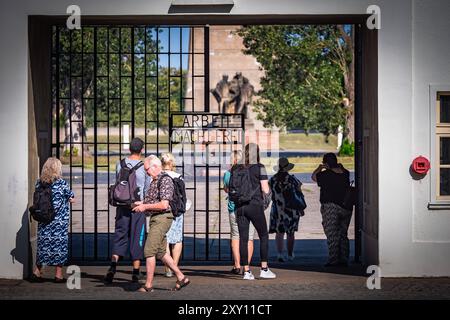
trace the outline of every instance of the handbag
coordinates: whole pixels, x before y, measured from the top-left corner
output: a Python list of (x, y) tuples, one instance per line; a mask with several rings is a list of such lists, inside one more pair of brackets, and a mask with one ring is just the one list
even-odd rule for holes
[(344, 209), (352, 211), (353, 210), (353, 206), (355, 206), (357, 201), (357, 192), (356, 187), (353, 186), (354, 181), (352, 181), (350, 185), (348, 187), (342, 203), (342, 206)]
[(267, 194), (263, 192), (263, 202), (264, 210), (266, 210), (269, 206), (272, 200), (272, 191), (270, 190), (268, 194)]
[(304, 211), (307, 207), (307, 205), (303, 194), (299, 189), (299, 184), (295, 177), (293, 177), (291, 186), (288, 188), (286, 193), (285, 194), (285, 208), (290, 209), (298, 211)]

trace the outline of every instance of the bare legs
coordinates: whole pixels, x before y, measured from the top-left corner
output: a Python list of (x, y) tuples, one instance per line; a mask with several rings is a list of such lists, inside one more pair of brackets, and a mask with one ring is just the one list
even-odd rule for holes
[(291, 234), (287, 234), (287, 246), (288, 254), (289, 256), (293, 256), (294, 245), (295, 241), (295, 234), (293, 233)]
[(254, 249), (253, 240), (249, 240), (248, 243), (248, 264), (250, 265), (251, 260), (253, 255)]
[(37, 277), (41, 277), (42, 275), (42, 266), (38, 265), (37, 264), (33, 272)]
[(133, 263), (133, 269), (140, 269), (140, 260), (134, 260)]
[[(62, 266), (60, 265), (56, 266), (55, 267), (55, 278), (62, 279), (63, 277)], [(33, 272), (37, 277), (42, 277), (42, 266), (38, 265), (36, 265), (36, 267)]]
[(232, 239), (231, 241), (232, 253), (234, 261), (234, 268), (239, 269), (240, 267), (240, 260), (239, 243), (239, 239)]
[(276, 241), (277, 251), (279, 255), (281, 255), (283, 251), (284, 243), (283, 244), (284, 237), (284, 233), (276, 233)]
[(62, 266), (56, 266), (55, 278), (60, 279), (64, 278), (63, 277), (62, 270)]
[[(183, 248), (182, 242), (178, 242), (174, 244), (167, 244), (166, 252), (170, 253), (173, 260), (176, 266), (178, 266), (181, 256), (182, 250), (182, 246)], [(165, 268), (166, 273), (171, 269), (166, 265)]]
[[(140, 262), (139, 258), (138, 260), (133, 260), (132, 265), (133, 265), (133, 269), (140, 269), (141, 260)], [(119, 260), (119, 256), (117, 255), (112, 255), (111, 263), (112, 262), (117, 263)]]
[[(241, 267), (240, 262), (240, 257), (239, 244), (240, 240), (238, 239), (232, 239), (231, 242), (232, 251), (234, 262), (234, 266), (237, 270)], [(249, 240), (248, 243), (248, 264), (250, 264), (254, 250), (253, 240)]]
[(178, 266), (179, 261), (181, 256), (182, 250), (182, 242), (178, 242), (172, 246), (172, 253), (171, 255), (176, 266)]
[[(289, 256), (293, 256), (294, 245), (295, 241), (295, 234), (293, 233), (291, 234), (285, 234), (287, 235), (286, 239), (287, 245), (288, 254)], [(280, 254), (281, 255), (284, 249), (284, 242), (283, 244), (284, 237), (284, 233), (277, 233), (276, 236), (276, 242), (278, 254)]]
[[(156, 267), (156, 258), (157, 257), (154, 256), (146, 258), (146, 264), (147, 276), (145, 286), (147, 289), (152, 288), (155, 269)], [(165, 253), (161, 260), (166, 266), (172, 270), (177, 278), (178, 281), (182, 281), (185, 277), (183, 273), (181, 271), (177, 266), (171, 256), (167, 253)]]

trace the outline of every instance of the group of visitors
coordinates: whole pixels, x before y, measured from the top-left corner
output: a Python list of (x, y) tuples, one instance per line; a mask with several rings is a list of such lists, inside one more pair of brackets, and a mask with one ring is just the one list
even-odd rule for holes
[[(349, 261), (349, 247), (348, 230), (352, 214), (352, 210), (344, 203), (349, 196), (350, 188), (350, 173), (338, 161), (335, 153), (328, 153), (323, 156), (322, 163), (315, 169), (311, 177), (312, 180), (317, 183), (320, 188), (320, 197), (322, 221), (323, 228), (327, 239), (328, 251), (328, 261), (325, 265), (326, 267), (335, 266), (347, 266)], [(295, 166), (285, 158), (279, 159), (278, 172), (271, 179), (270, 183), (273, 194), (273, 203), (271, 213), (270, 233), (276, 233), (276, 241), (278, 253), (278, 261), (283, 262), (287, 259), (282, 255), (283, 247), (283, 238), (285, 232), (287, 237), (287, 247), (288, 255), (287, 260), (291, 261), (294, 260), (294, 252), (295, 234), (298, 230), (300, 217), (304, 216), (304, 210), (294, 210), (288, 207), (286, 203), (286, 194), (285, 190), (298, 188), (300, 191), (302, 183), (293, 175), (287, 173)]]
[[(260, 162), (258, 145), (248, 144), (245, 148), (245, 153), (243, 162), (238, 151), (233, 151), (231, 168), (224, 175), (224, 191), (229, 193), (230, 177), (241, 168), (246, 168), (250, 177), (249, 190), (253, 190), (251, 198), (246, 204), (236, 205), (229, 196), (228, 209), (230, 216), (231, 242), (234, 265), (231, 272), (235, 274), (241, 274), (241, 265), (243, 265), (244, 280), (253, 280), (254, 277), (248, 267), (251, 261), (253, 250), (253, 236), (255, 227), (260, 241), (261, 270), (260, 278), (276, 278), (275, 274), (267, 268), (268, 233), (275, 233), (277, 252), (277, 258), (279, 262), (291, 261), (295, 259), (294, 251), (295, 235), (299, 228), (300, 217), (304, 216), (306, 205), (301, 188), (302, 184), (294, 175), (289, 173), (295, 166), (286, 158), (280, 158), (275, 168), (276, 174), (268, 180), (266, 169)], [(323, 156), (322, 162), (314, 171), (311, 178), (320, 188), (320, 196), (322, 223), (327, 240), (329, 256), (325, 266), (347, 266), (349, 261), (349, 247), (348, 230), (352, 215), (352, 209), (344, 205), (350, 189), (350, 172), (339, 163), (334, 153), (328, 153)], [(264, 212), (269, 194), (272, 201), (270, 213), (270, 220), (268, 230)], [(303, 205), (292, 205), (292, 198), (298, 197), (294, 194), (299, 194)], [(286, 235), (287, 249), (287, 256), (283, 255), (284, 247), (284, 235)]]
[[(116, 167), (116, 178), (118, 182), (131, 181), (131, 175), (136, 186), (135, 192), (136, 200), (128, 205), (117, 205), (114, 234), (113, 239), (111, 264), (104, 278), (105, 283), (112, 283), (115, 275), (119, 259), (125, 257), (129, 251), (133, 266), (131, 281), (138, 282), (143, 278), (140, 272), (140, 262), (145, 256), (147, 269), (145, 283), (138, 291), (143, 292), (151, 292), (157, 258), (166, 265), (166, 276), (171, 277), (175, 275), (177, 280), (172, 290), (178, 291), (190, 283), (190, 279), (185, 276), (177, 266), (181, 255), (183, 232), (183, 212), (175, 216), (173, 212), (172, 204), (175, 198), (177, 185), (174, 181), (182, 177), (174, 171), (175, 163), (173, 155), (169, 153), (163, 154), (160, 159), (153, 154), (141, 161), (145, 143), (139, 138), (134, 138), (130, 144), (130, 155), (119, 162)], [(70, 213), (69, 203), (74, 201), (74, 194), (62, 178), (62, 166), (61, 161), (53, 157), (47, 160), (43, 167), (41, 176), (36, 185), (35, 199), (42, 199), (46, 196), (45, 191), (41, 186), (48, 186), (52, 206), (47, 204), (47, 211), (52, 211), (52, 217), (46, 221), (39, 219), (38, 230), (38, 240), (36, 266), (30, 278), (31, 282), (43, 282), (41, 271), (42, 265), (56, 266), (55, 283), (65, 282), (62, 273), (62, 266), (67, 262), (68, 254), (68, 236)], [(43, 202), (36, 201), (36, 206), (44, 207)]]
[[(138, 291), (145, 292), (151, 292), (156, 263), (156, 259), (162, 260), (166, 267), (166, 276), (171, 277), (175, 274), (177, 281), (173, 290), (180, 290), (191, 282), (178, 268), (178, 263), (181, 255), (183, 232), (183, 214), (175, 215), (171, 203), (174, 199), (177, 185), (173, 182), (181, 176), (174, 171), (175, 163), (173, 155), (169, 153), (162, 154), (161, 159), (154, 155), (149, 155), (142, 163), (141, 158), (144, 148), (144, 142), (138, 138), (134, 138), (130, 144), (130, 156), (121, 162), (131, 169), (136, 168), (136, 184), (139, 190), (139, 201), (135, 201), (129, 206), (118, 206), (117, 211), (115, 229), (113, 240), (111, 264), (104, 279), (106, 283), (112, 283), (119, 257), (125, 257), (128, 245), (133, 264), (132, 281), (137, 282), (141, 279), (139, 264), (143, 256), (146, 260), (146, 282)], [(118, 180), (121, 170), (118, 164), (116, 171)], [(146, 233), (146, 224), (149, 229)]]
[[(145, 279), (140, 272), (141, 259), (146, 258), (146, 273), (145, 284), (137, 291), (152, 292), (157, 258), (165, 264), (165, 276), (177, 278), (173, 291), (180, 290), (191, 282), (178, 267), (182, 250), (183, 232), (183, 214), (188, 207), (185, 193), (179, 194), (180, 188), (184, 190), (181, 174), (175, 172), (175, 157), (169, 153), (162, 154), (160, 159), (153, 154), (141, 161), (145, 143), (137, 137), (130, 142), (130, 155), (119, 162), (116, 167), (117, 185), (123, 186), (123, 180), (134, 181), (137, 190), (129, 189), (129, 198), (134, 200), (126, 205), (113, 202), (117, 206), (114, 237), (113, 235), (111, 264), (103, 280), (108, 284), (113, 282), (119, 260), (129, 253), (133, 266), (131, 280), (135, 282)], [(252, 143), (245, 145), (243, 153), (233, 150), (230, 169), (224, 173), (224, 189), (227, 193), (233, 263), (231, 273), (242, 274), (244, 280), (255, 280), (250, 265), (253, 254), (253, 241), (255, 229), (260, 241), (260, 264), (259, 279), (273, 279), (277, 276), (268, 267), (269, 233), (276, 233), (277, 258), (279, 262), (295, 260), (294, 250), (295, 236), (306, 207), (301, 189), (302, 183), (289, 172), (294, 166), (287, 158), (280, 158), (276, 169), (277, 173), (269, 179), (265, 166), (260, 162), (259, 145)], [(42, 282), (42, 265), (56, 266), (55, 283), (65, 282), (61, 268), (68, 260), (68, 236), (70, 213), (70, 203), (75, 201), (74, 194), (62, 177), (62, 166), (59, 160), (53, 157), (45, 161), (40, 178), (36, 184), (35, 201), (44, 199), (45, 192), (51, 195), (51, 205), (48, 210), (33, 210), (33, 217), (39, 217), (35, 213), (49, 212), (51, 218), (39, 220), (38, 229), (36, 266), (30, 279), (34, 282)], [(322, 223), (327, 239), (330, 258), (325, 266), (347, 265), (349, 257), (349, 243), (347, 232), (353, 211), (341, 206), (350, 184), (349, 172), (338, 162), (335, 154), (329, 153), (323, 157), (322, 164), (313, 172), (312, 178), (320, 188)], [(264, 212), (271, 203), (269, 225)], [(283, 241), (286, 233), (287, 256), (283, 255)], [(117, 190), (111, 189), (109, 198), (115, 198)], [(182, 199), (184, 208), (177, 205)], [(291, 205), (295, 199), (298, 205)]]

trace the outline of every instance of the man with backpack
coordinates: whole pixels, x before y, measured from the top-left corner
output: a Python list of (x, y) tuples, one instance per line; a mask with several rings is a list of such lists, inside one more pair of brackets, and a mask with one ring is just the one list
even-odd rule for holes
[(152, 178), (148, 191), (143, 202), (137, 202), (133, 210), (135, 212), (146, 212), (150, 214), (150, 220), (148, 236), (145, 244), (144, 255), (146, 258), (147, 277), (145, 285), (138, 290), (141, 292), (152, 292), (153, 279), (156, 266), (156, 259), (160, 260), (175, 273), (177, 279), (176, 284), (173, 290), (177, 291), (188, 285), (190, 281), (180, 270), (176, 265), (167, 250), (167, 242), (166, 235), (170, 228), (174, 219), (177, 214), (177, 201), (175, 201), (175, 188), (174, 183), (171, 177), (162, 171), (162, 165), (161, 161), (157, 156), (151, 155), (145, 159), (144, 166), (145, 170)]
[(117, 206), (115, 225), (115, 232), (113, 237), (111, 265), (104, 279), (106, 283), (112, 283), (116, 271), (117, 263), (120, 257), (124, 257), (129, 249), (133, 265), (132, 278), (132, 282), (138, 282), (140, 278), (140, 264), (143, 257), (144, 248), (146, 233), (146, 219), (145, 214), (133, 212), (132, 208), (134, 201), (143, 201), (145, 192), (150, 182), (149, 178), (145, 172), (143, 163), (141, 157), (144, 147), (144, 142), (139, 138), (133, 138), (130, 144), (130, 155), (117, 163), (116, 170), (116, 183), (111, 187), (109, 196), (111, 205)]

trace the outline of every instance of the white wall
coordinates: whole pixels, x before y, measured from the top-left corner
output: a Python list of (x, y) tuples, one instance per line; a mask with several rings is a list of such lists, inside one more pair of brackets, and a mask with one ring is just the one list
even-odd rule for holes
[(15, 8), (4, 10), (4, 7), (0, 11), (0, 38), (3, 44), (0, 61), (0, 151), (3, 155), (0, 159), (1, 176), (0, 189), (0, 278), (21, 278), (23, 273), (22, 263), (26, 257), (22, 249), (25, 245), (19, 242), (16, 250), (16, 239), (19, 231), (24, 232), (22, 225), (22, 218), (27, 208), (28, 196), (28, 163), (27, 152), (28, 148), (27, 107), (27, 75), (28, 59), (26, 42), (27, 38), (27, 18), (19, 3)]
[[(429, 1), (416, 1), (414, 3), (414, 11), (413, 28), (414, 32), (413, 43), (413, 73), (414, 77), (413, 90), (413, 139), (411, 159), (422, 154), (431, 160), (431, 150), (430, 142), (433, 138), (430, 134), (432, 125), (430, 117), (430, 85), (439, 84), (450, 88), (450, 20), (447, 16), (450, 12), (450, 2), (445, 0)], [(428, 210), (427, 205), (430, 199), (430, 191), (432, 182), (429, 174), (425, 179), (418, 181), (413, 181), (413, 209), (411, 215), (412, 220), (411, 233), (411, 243), (408, 251), (421, 258), (414, 262), (414, 275), (450, 275), (450, 210)], [(433, 171), (435, 166), (432, 162)]]
[(411, 152), (412, 74), (412, 55), (411, 51), (412, 39), (412, 27), (411, 23), (412, 7), (410, 1), (396, 2), (391, 3), (390, 8), (382, 5), (382, 23), (379, 35), (379, 91), (378, 95), (379, 107), (379, 231), (379, 255), (381, 271), (383, 276), (399, 275), (406, 275), (413, 272), (414, 264), (414, 253), (404, 250), (411, 244), (411, 214), (412, 210), (411, 185), (411, 178), (408, 171), (410, 163)]
[[(427, 181), (413, 182), (407, 170), (414, 154), (420, 153), (426, 155), (429, 149), (427, 133), (422, 125), (427, 116), (428, 97), (426, 88), (430, 82), (450, 82), (448, 56), (450, 41), (444, 31), (450, 29), (450, 24), (446, 16), (450, 11), (449, 1), (387, 0), (236, 0), (231, 14), (364, 14), (369, 4), (379, 4), (382, 11), (382, 28), (379, 33), (379, 111), (380, 227), (380, 264), (384, 276), (450, 275), (450, 246), (448, 233), (450, 217), (447, 212), (428, 212), (422, 186)], [(167, 14), (170, 1), (162, 0), (153, 1), (143, 0), (87, 0), (67, 1), (45, 0), (16, 0), (0, 10), (1, 38), (4, 45), (1, 52), (0, 95), (0, 140), (3, 153), (13, 150), (14, 156), (0, 158), (2, 170), (0, 189), (2, 208), (0, 212), (0, 278), (20, 278), (22, 274), (20, 263), (12, 263), (10, 252), (15, 246), (15, 240), (27, 202), (27, 53), (27, 14), (64, 15), (66, 6), (73, 3), (80, 5), (83, 14), (91, 15), (134, 14), (138, 15)], [(414, 25), (411, 17), (414, 11)], [(412, 37), (413, 25), (415, 33)]]

